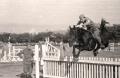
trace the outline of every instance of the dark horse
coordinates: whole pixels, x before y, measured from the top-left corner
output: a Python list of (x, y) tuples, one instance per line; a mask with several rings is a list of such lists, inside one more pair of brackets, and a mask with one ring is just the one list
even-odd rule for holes
[[(70, 38), (69, 45), (72, 46), (73, 46), (73, 55), (75, 58), (79, 57), (80, 52), (84, 50), (90, 51), (94, 50), (93, 51), (95, 57), (97, 55), (97, 51), (100, 47), (100, 43), (99, 45), (96, 39), (95, 40), (91, 32), (88, 31), (78, 27), (73, 26), (73, 28), (70, 27)], [(80, 50), (79, 51), (77, 54), (75, 50), (76, 48)]]
[[(97, 40), (93, 37), (92, 33), (88, 31), (78, 27), (72, 26), (74, 27), (70, 27), (70, 33), (69, 31), (70, 36), (69, 45), (72, 46), (73, 46), (73, 57), (78, 58), (81, 51), (85, 50), (88, 51), (93, 51), (94, 56), (97, 56), (98, 52), (99, 48), (100, 50), (100, 45)], [(100, 35), (102, 40), (102, 42), (105, 46), (105, 47), (101, 49), (103, 49), (107, 47), (108, 47), (109, 41), (111, 39), (113, 39), (114, 35), (111, 31), (110, 33), (105, 26), (106, 23), (109, 23), (107, 22), (106, 21), (102, 19), (101, 22), (100, 29), (99, 27), (100, 31)], [(75, 50), (76, 48), (80, 50), (79, 51), (77, 54)]]

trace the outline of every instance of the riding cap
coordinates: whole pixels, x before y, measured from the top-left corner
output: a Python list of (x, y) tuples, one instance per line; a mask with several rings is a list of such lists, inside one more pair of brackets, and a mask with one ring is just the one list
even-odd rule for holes
[(85, 16), (86, 15), (82, 14), (78, 17), (81, 19), (85, 17)]

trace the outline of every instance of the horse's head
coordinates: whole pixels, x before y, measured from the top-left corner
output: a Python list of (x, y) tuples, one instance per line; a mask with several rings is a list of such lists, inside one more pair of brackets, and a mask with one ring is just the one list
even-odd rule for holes
[(77, 29), (73, 24), (73, 27), (69, 26), (69, 45), (70, 47), (74, 45), (75, 42), (76, 44), (76, 37)]
[[(81, 42), (82, 42), (82, 37), (83, 37), (83, 35), (86, 33), (86, 30), (82, 29), (83, 28), (75, 27), (75, 25), (73, 25), (73, 27), (69, 26), (70, 31), (69, 31), (69, 46), (78, 45), (80, 43), (82, 44)], [(81, 41), (81, 42), (80, 42)]]

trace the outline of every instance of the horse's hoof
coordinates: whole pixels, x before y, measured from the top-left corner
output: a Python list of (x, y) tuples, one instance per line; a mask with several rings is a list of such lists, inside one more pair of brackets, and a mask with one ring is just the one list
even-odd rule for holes
[(103, 49), (106, 47), (103, 45), (101, 45), (100, 48)]
[(74, 61), (78, 61), (78, 58), (74, 57), (73, 60)]
[(104, 49), (106, 47), (101, 47), (101, 49)]
[(95, 58), (96, 57), (98, 53), (94, 53)]

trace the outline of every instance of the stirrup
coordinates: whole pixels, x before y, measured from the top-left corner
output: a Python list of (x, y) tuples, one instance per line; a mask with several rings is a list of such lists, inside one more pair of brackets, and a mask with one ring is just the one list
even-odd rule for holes
[(100, 49), (101, 47), (102, 49), (106, 47), (104, 45), (100, 45)]

